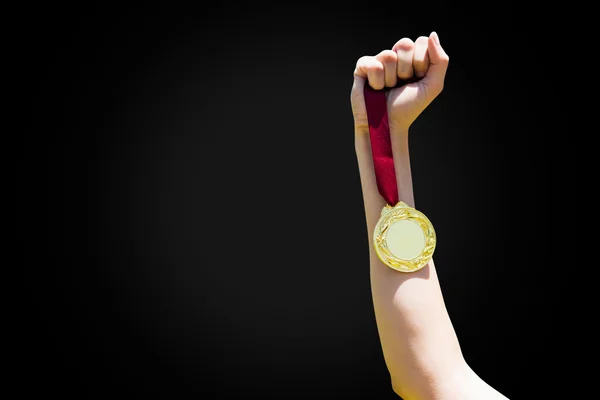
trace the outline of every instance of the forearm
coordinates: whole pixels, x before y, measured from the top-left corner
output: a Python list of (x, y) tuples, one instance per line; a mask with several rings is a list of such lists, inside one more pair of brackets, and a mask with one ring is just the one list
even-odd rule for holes
[[(466, 367), (459, 344), (445, 306), (433, 261), (419, 271), (411, 273), (404, 273), (393, 270), (382, 263), (377, 256), (372, 245), (370, 247), (370, 271), (372, 294), (378, 329), (385, 359), (395, 390), (407, 400), (413, 399), (434, 398), (432, 391), (445, 382), (449, 381), (454, 373)], [(408, 144), (408, 132), (394, 132), (392, 143), (400, 200), (413, 207), (414, 203)], [(365, 186), (364, 191), (369, 243), (372, 243), (374, 229), (382, 208), (385, 204), (375, 187)], [(364, 186), (372, 182), (367, 175), (373, 172), (369, 170), (361, 170), (361, 178)], [(358, 157), (366, 156), (365, 149), (357, 148)]]
[(433, 261), (419, 271), (412, 273), (397, 272), (382, 264), (375, 254), (370, 255), (370, 268), (372, 295), (379, 334), (385, 359), (395, 391), (406, 400), (419, 399), (437, 399), (438, 392), (455, 381), (456, 374), (461, 374), (466, 367), (457, 338), (444, 305)]

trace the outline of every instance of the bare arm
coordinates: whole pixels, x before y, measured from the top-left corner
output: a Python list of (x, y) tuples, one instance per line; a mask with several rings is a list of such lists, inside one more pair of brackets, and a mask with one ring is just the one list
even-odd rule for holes
[[(471, 371), (463, 356), (458, 340), (446, 309), (433, 259), (421, 270), (411, 273), (404, 273), (393, 270), (382, 263), (370, 246), (370, 271), (372, 295), (379, 334), (386, 364), (390, 373), (392, 387), (396, 393), (406, 400), (440, 399), (449, 400), (468, 400), (507, 399)], [(426, 106), (441, 92), (449, 59), (440, 45), (436, 33), (427, 37), (420, 37), (414, 42), (406, 38), (400, 40), (390, 50), (386, 50), (373, 57), (361, 57), (357, 63), (352, 94), (352, 105), (355, 122), (355, 144), (361, 180), (369, 240), (372, 244), (373, 231), (385, 202), (378, 191), (373, 165), (363, 92), (364, 84), (370, 84), (375, 89), (395, 86), (398, 78), (407, 79), (415, 76), (421, 80), (395, 89), (389, 93), (387, 103), (394, 160), (400, 200), (415, 208), (409, 153), (409, 127)]]

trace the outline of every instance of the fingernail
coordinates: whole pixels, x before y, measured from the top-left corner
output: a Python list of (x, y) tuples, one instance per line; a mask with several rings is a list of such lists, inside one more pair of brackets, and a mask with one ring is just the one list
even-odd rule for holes
[(435, 31), (433, 31), (430, 36), (432, 36), (433, 39), (435, 43), (439, 46), (441, 45), (440, 42), (439, 37)]

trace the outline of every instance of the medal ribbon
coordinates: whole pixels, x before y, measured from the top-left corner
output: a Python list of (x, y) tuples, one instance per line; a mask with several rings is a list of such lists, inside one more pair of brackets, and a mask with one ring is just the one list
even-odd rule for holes
[(379, 192), (386, 202), (393, 207), (399, 202), (399, 197), (393, 158), (386, 101), (385, 90), (376, 90), (371, 87), (368, 82), (365, 82), (364, 89), (364, 96), (369, 128), (369, 134), (372, 152), (376, 180)]

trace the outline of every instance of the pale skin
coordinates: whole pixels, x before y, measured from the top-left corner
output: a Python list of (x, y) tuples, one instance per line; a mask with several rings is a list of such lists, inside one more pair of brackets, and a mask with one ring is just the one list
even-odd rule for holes
[[(460, 345), (445, 305), (433, 259), (418, 272), (406, 273), (396, 271), (383, 264), (370, 245), (370, 278), (376, 321), (385, 361), (390, 374), (392, 390), (405, 400), (508, 400), (505, 396), (488, 384), (472, 370), (463, 356)], [(401, 80), (413, 82), (390, 90), (387, 95), (387, 103), (390, 133), (400, 200), (415, 208), (408, 144), (410, 126), (427, 106), (442, 92), (450, 58), (442, 47), (437, 34), (433, 32), (428, 36), (421, 36), (416, 39), (402, 38), (391, 47), (374, 56), (364, 56), (357, 61), (351, 95), (351, 101), (355, 131), (355, 145), (361, 181), (369, 243), (372, 243), (373, 230), (386, 203), (378, 190), (374, 171), (363, 91), (365, 83), (375, 89), (392, 88)]]

